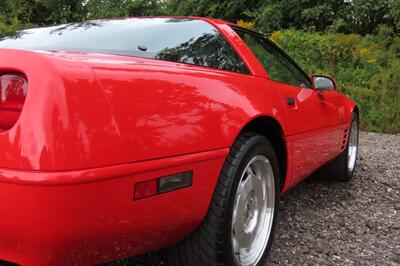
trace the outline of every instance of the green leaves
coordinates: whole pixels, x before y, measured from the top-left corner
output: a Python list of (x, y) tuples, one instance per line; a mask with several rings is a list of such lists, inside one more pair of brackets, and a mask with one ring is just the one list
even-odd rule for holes
[(396, 29), (397, 33), (400, 33), (400, 1), (396, 0), (389, 0), (389, 19), (391, 19), (395, 29)]
[(86, 15), (88, 19), (106, 18), (115, 17), (127, 16), (127, 1), (100, 0), (88, 0), (84, 7), (86, 9), (87, 15)]
[(201, 16), (219, 18), (233, 22), (240, 20), (255, 23), (255, 29), (268, 34), (275, 30), (292, 28), (304, 30), (311, 30), (323, 32), (358, 33), (363, 35), (377, 32), (379, 25), (386, 24), (396, 33), (400, 33), (400, 1), (396, 0), (262, 0), (221, 0), (217, 1), (211, 0), (0, 0), (0, 21), (7, 26), (14, 24), (17, 19), (19, 25), (31, 24), (38, 25), (48, 25), (73, 22), (89, 19), (128, 16), (168, 15), (182, 15)]
[(385, 33), (388, 29), (380, 29), (380, 35), (368, 35), (364, 37), (358, 34), (341, 34), (333, 33), (323, 34), (315, 32), (306, 32), (294, 30), (275, 31), (270, 38), (286, 51), (309, 73), (321, 73), (334, 75), (338, 82), (340, 90), (348, 95), (358, 103), (362, 117), (361, 122), (364, 130), (380, 131), (392, 133), (400, 132), (400, 80), (400, 37), (393, 37)]
[(167, 13), (165, 4), (163, 1), (155, 0), (123, 0), (118, 1), (112, 0), (90, 0), (83, 6), (86, 10), (87, 14), (86, 15), (88, 19), (107, 18), (115, 17), (136, 16), (149, 16), (166, 15)]
[(269, 34), (276, 30), (280, 29), (283, 18), (283, 16), (281, 8), (277, 5), (265, 5), (260, 9), (260, 13), (255, 15), (255, 24), (256, 28), (266, 34)]

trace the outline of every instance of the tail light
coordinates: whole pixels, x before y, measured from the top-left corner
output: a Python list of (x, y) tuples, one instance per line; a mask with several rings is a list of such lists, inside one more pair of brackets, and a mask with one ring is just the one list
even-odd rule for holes
[(19, 74), (0, 74), (0, 130), (7, 130), (11, 128), (16, 122), (19, 117), (23, 107), (27, 93), (28, 89), (28, 81), (23, 75)]

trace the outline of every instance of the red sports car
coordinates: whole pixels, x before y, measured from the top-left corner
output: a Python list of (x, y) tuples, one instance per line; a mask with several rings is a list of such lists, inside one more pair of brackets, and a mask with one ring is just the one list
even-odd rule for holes
[(345, 182), (352, 178), (357, 158), (359, 114), (356, 104), (336, 90), (336, 82), (328, 76), (317, 75), (308, 76), (291, 58), (265, 37), (255, 32), (218, 20), (189, 17), (153, 17), (100, 20), (20, 31), (0, 39), (0, 257), (3, 262), (25, 265), (86, 265), (104, 263), (161, 249), (165, 250), (166, 260), (175, 265), (232, 265), (245, 266), (264, 265), (271, 247), (280, 195), (323, 166), (321, 173)]

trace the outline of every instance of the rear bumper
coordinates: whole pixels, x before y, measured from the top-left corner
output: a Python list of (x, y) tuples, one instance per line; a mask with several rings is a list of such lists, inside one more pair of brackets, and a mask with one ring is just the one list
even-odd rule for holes
[[(218, 176), (229, 149), (211, 151), (151, 161), (86, 170), (67, 172), (28, 172), (0, 169), (0, 259), (24, 265), (85, 265), (102, 263), (140, 254), (170, 245), (182, 239), (198, 226), (207, 211)], [(193, 170), (193, 183), (191, 187), (137, 201), (132, 200), (134, 183), (189, 170)]]

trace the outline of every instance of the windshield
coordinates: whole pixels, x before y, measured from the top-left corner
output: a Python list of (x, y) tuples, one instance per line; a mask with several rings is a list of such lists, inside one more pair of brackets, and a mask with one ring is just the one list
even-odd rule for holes
[(248, 73), (243, 62), (228, 43), (213, 26), (203, 20), (168, 18), (128, 18), (130, 19), (99, 20), (42, 28), (24, 30), (0, 39), (0, 48), (9, 48), (31, 50), (63, 51), (72, 52), (89, 52), (142, 57), (198, 65), (242, 73)]

